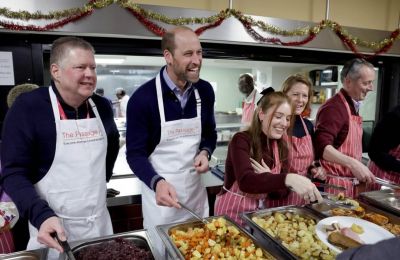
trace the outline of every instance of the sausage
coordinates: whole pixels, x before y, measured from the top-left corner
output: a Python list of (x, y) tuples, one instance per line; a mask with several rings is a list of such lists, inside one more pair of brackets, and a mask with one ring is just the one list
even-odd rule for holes
[(340, 247), (341, 248), (346, 249), (358, 247), (362, 245), (362, 244), (344, 235), (339, 232), (333, 232), (328, 235), (328, 241), (332, 244)]

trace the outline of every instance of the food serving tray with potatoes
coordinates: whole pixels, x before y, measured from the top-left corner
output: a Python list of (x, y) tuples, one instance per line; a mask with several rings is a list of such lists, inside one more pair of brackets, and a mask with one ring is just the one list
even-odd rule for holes
[(166, 247), (166, 249), (171, 259), (252, 259), (256, 260), (267, 259), (284, 259), (278, 247), (263, 247), (255, 240), (253, 236), (240, 227), (227, 217), (221, 217), (215, 216), (206, 218), (209, 223), (206, 225), (200, 221), (193, 220), (184, 222), (161, 225), (156, 227), (158, 232)]
[(318, 238), (315, 231), (316, 225), (322, 218), (320, 215), (308, 208), (296, 206), (285, 206), (281, 207), (273, 208), (250, 212), (242, 214), (242, 217), (253, 230), (253, 235), (260, 241), (271, 242), (275, 243), (285, 250), (288, 256), (286, 259), (335, 259), (336, 253), (332, 250)]
[(387, 230), (396, 236), (400, 236), (400, 217), (375, 207), (366, 203), (362, 201), (345, 198), (340, 198), (340, 200), (345, 201), (351, 201), (352, 207), (345, 206), (335, 203), (330, 203), (329, 201), (325, 201), (322, 203), (320, 203), (305, 205), (309, 208), (315, 211), (325, 217), (342, 216), (353, 217), (365, 220), (371, 222), (380, 226)]

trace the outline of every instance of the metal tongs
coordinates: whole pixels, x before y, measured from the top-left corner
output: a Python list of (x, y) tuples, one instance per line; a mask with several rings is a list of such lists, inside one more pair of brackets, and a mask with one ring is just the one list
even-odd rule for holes
[(75, 258), (67, 240), (63, 241), (59, 238), (56, 232), (55, 232), (51, 234), (57, 241), (62, 247), (67, 256), (69, 260), (76, 260), (76, 258)]
[(397, 184), (380, 178), (376, 177), (375, 178), (376, 183), (377, 183), (381, 185), (385, 186), (391, 189), (400, 190), (400, 186)]
[(181, 207), (187, 211), (197, 219), (199, 220), (206, 225), (210, 223), (205, 219), (200, 216), (191, 209), (189, 208), (184, 204), (180, 202), (178, 202), (178, 203)]

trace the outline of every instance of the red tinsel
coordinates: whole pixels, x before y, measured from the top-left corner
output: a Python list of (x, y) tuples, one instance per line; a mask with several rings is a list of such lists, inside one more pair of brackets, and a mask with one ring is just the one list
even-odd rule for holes
[(198, 35), (200, 35), (205, 31), (209, 29), (214, 28), (220, 25), (225, 19), (225, 18), (220, 17), (222, 18), (220, 18), (216, 21), (213, 23), (209, 24), (205, 26), (200, 27), (195, 30), (195, 33)]
[(65, 18), (65, 19), (43, 26), (28, 25), (24, 26), (25, 25), (20, 25), (3, 21), (0, 21), (0, 26), (5, 27), (3, 28), (19, 31), (26, 31), (24, 30), (33, 31), (47, 31), (64, 26), (64, 25), (78, 20), (92, 13), (93, 11), (94, 10), (90, 10), (86, 12), (85, 12)]
[(166, 30), (163, 28), (154, 23), (149, 20), (144, 16), (133, 9), (129, 7), (125, 8), (136, 17), (144, 26), (155, 34), (159, 36), (163, 36)]

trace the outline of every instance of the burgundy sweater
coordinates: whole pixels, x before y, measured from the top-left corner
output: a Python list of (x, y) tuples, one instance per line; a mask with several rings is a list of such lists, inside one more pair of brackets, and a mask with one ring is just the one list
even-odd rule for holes
[[(224, 185), (228, 190), (236, 180), (241, 191), (253, 194), (264, 193), (279, 192), (280, 194), (289, 192), (285, 185), (286, 173), (275, 174), (267, 173), (258, 174), (254, 172), (250, 162), (250, 137), (248, 133), (244, 132), (240, 132), (235, 134), (229, 144), (225, 168), (225, 174)], [(263, 152), (263, 159), (270, 168), (274, 167), (272, 150), (267, 148)]]
[[(342, 145), (346, 138), (348, 133), (349, 127), (349, 119), (346, 108), (338, 94), (336, 94), (322, 105), (319, 110), (317, 114), (315, 128), (315, 141), (314, 143), (315, 147), (316, 159), (321, 159), (324, 151), (324, 149), (327, 145), (331, 145), (337, 149)], [(352, 115), (358, 115), (355, 109), (354, 104), (351, 98), (343, 88), (339, 91), (343, 93), (345, 98), (349, 105)]]

